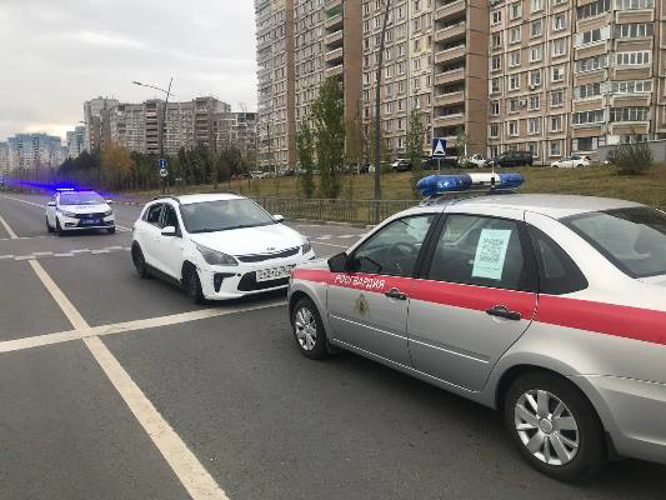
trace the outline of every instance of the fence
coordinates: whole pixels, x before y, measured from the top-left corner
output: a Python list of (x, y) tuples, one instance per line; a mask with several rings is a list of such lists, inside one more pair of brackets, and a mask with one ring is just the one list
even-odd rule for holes
[(408, 208), (418, 205), (419, 200), (384, 200), (377, 202), (373, 200), (347, 200), (325, 199), (294, 199), (272, 198), (259, 198), (255, 200), (271, 214), (279, 214), (289, 219), (302, 219), (363, 224), (375, 224), (377, 206), (379, 209), (379, 221)]

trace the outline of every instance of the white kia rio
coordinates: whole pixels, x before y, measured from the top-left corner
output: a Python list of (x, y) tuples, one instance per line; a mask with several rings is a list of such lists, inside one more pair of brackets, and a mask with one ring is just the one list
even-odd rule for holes
[(115, 224), (114, 213), (110, 206), (111, 201), (103, 199), (99, 194), (93, 191), (79, 191), (69, 188), (65, 189), (59, 189), (48, 203), (45, 212), (47, 232), (56, 232), (60, 235), (71, 231), (101, 229), (105, 230), (109, 233), (115, 233)]
[(231, 194), (207, 194), (209, 195), (166, 196), (155, 199), (145, 206), (133, 229), (132, 260), (140, 277), (145, 278), (151, 273), (179, 283), (197, 304), (205, 300), (223, 300), (287, 288), (291, 271), (297, 265), (315, 258), (314, 252), (307, 238), (282, 223), (283, 217), (278, 215), (272, 216), (251, 199)]

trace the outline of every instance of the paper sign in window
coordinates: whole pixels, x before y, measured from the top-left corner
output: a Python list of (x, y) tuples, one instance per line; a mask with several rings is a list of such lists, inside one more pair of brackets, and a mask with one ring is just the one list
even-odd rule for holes
[(512, 231), (510, 230), (483, 229), (480, 236), (472, 272), (473, 277), (490, 279), (495, 280), (501, 280), (508, 246)]

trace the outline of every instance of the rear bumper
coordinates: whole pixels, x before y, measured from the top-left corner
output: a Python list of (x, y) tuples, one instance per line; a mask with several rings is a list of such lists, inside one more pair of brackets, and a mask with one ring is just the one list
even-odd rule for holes
[(600, 415), (618, 453), (623, 456), (666, 464), (666, 393), (666, 385), (632, 379), (608, 376), (584, 377), (601, 399), (596, 406), (600, 410)]

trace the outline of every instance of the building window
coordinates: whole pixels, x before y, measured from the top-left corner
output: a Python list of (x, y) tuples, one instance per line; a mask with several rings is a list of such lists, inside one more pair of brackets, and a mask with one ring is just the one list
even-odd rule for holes
[(618, 10), (624, 11), (629, 10), (643, 10), (652, 9), (654, 6), (654, 0), (615, 0), (616, 8)]
[(579, 7), (578, 8), (578, 19), (581, 20), (596, 16), (606, 12), (610, 10), (611, 6), (611, 0), (596, 0), (598, 1)]
[(604, 121), (604, 114), (603, 110), (594, 110), (588, 111), (574, 113), (572, 117), (572, 123), (575, 125), (579, 125), (592, 124), (599, 123)]
[(561, 82), (563, 81), (565, 77), (565, 73), (564, 68), (563, 66), (557, 66), (552, 68), (552, 82), (555, 83)]
[(579, 36), (581, 41), (580, 45), (585, 45), (601, 41), (601, 28), (597, 28), (583, 33)]
[(584, 59), (577, 61), (577, 67), (578, 73), (583, 73), (595, 71), (604, 68), (608, 67), (608, 59), (606, 55), (601, 55)]
[(520, 109), (520, 99), (511, 99), (509, 103), (510, 107), (510, 112), (518, 112)]
[(598, 82), (579, 86), (574, 89), (574, 99), (577, 100), (600, 96), (601, 94), (601, 83)]
[(543, 0), (531, 0), (531, 11), (534, 12), (539, 11), (543, 9)]
[(496, 79), (492, 79), (491, 84), (491, 93), (499, 93), (500, 91), (500, 79), (498, 78), (494, 78)]
[(553, 19), (553, 29), (554, 31), (558, 31), (566, 29), (566, 15), (563, 13), (559, 13), (561, 14), (556, 14)]
[(497, 138), (499, 137), (499, 133), (500, 127), (498, 123), (494, 123), (490, 124), (490, 129), (489, 134), (491, 138)]
[(502, 43), (501, 42), (501, 35), (498, 33), (496, 33), (492, 35), (492, 44), (493, 48), (497, 48), (501, 47)]
[(532, 20), (531, 27), (531, 36), (532, 38), (541, 36), (543, 32), (543, 23), (541, 19), (533, 21)]
[(553, 132), (561, 132), (562, 130), (562, 120), (561, 116), (554, 116), (550, 118), (550, 131)]
[(561, 141), (551, 141), (550, 144), (550, 156), (553, 157), (559, 157), (562, 155), (561, 148)]
[(492, 13), (492, 24), (495, 25), (501, 23), (502, 16), (502, 12), (501, 10), (497, 10), (493, 12)]
[(529, 109), (532, 110), (536, 110), (540, 109), (540, 94), (536, 94), (529, 97)]
[(539, 118), (529, 118), (528, 121), (528, 134), (531, 135), (535, 135), (540, 134), (541, 130), (541, 119)]
[(509, 55), (509, 66), (511, 67), (515, 67), (520, 65), (520, 50), (512, 51)]
[(556, 57), (566, 55), (566, 40), (563, 38), (559, 38), (561, 39), (554, 40), (552, 46), (552, 53), (553, 57)]
[(530, 88), (535, 88), (541, 86), (541, 70), (535, 70), (530, 72), (529, 77), (530, 84)]
[(532, 46), (530, 49), (530, 62), (534, 63), (535, 62), (539, 62), (542, 60), (543, 56), (543, 46), (541, 45), (535, 45), (537, 46)]
[(501, 60), (500, 56), (493, 56), (491, 60), (491, 69), (492, 71), (496, 71), (501, 69)]
[(610, 122), (632, 122), (647, 121), (649, 118), (649, 107), (625, 107), (623, 108), (611, 108), (610, 113)]
[(612, 81), (612, 94), (625, 94), (646, 93), (650, 93), (652, 89), (652, 80), (643, 80), (635, 81), (632, 80), (628, 81)]
[(519, 122), (516, 120), (511, 121), (507, 122), (507, 134), (510, 136), (514, 137), (519, 135)]
[(521, 40), (521, 28), (519, 27), (515, 27), (510, 29), (510, 43), (519, 43)]
[(648, 51), (642, 51), (638, 52), (624, 52), (616, 53), (615, 59), (618, 66), (636, 66), (649, 65), (651, 61), (651, 53)]
[(538, 143), (533, 142), (529, 142), (531, 143), (528, 143), (528, 149), (534, 158), (538, 158), (539, 156), (539, 152)]
[(490, 104), (490, 109), (491, 115), (496, 116), (500, 115), (500, 105), (498, 101), (492, 101)]
[(634, 38), (649, 37), (653, 35), (653, 23), (634, 23), (630, 24), (615, 24), (615, 36), (618, 38)]
[(513, 20), (517, 19), (522, 16), (522, 2), (515, 2), (510, 5), (510, 19)]
[(509, 78), (509, 89), (510, 91), (519, 90), (520, 88), (520, 76), (518, 75), (511, 75)]

